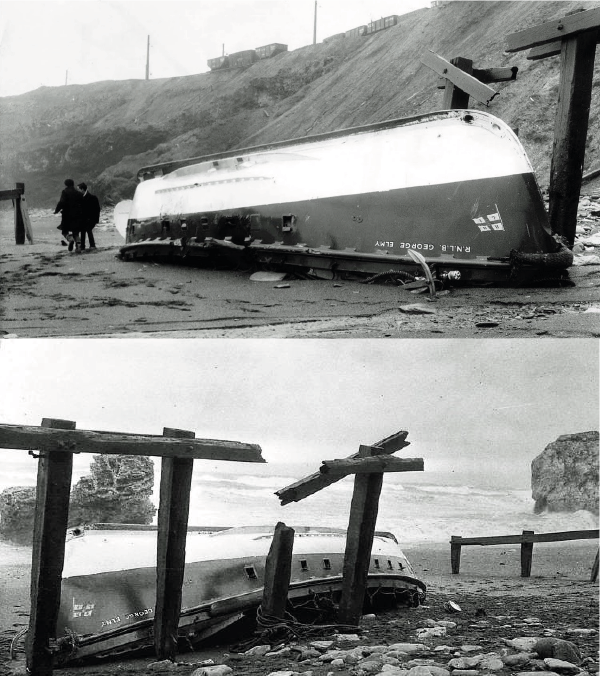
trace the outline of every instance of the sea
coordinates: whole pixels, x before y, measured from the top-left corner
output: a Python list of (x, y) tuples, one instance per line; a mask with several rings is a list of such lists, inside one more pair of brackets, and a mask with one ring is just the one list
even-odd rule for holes
[[(436, 471), (386, 474), (379, 502), (377, 529), (394, 533), (401, 544), (447, 544), (453, 534), (468, 537), (517, 534), (529, 529), (537, 533), (598, 528), (598, 517), (585, 510), (568, 513), (534, 513), (529, 476), (515, 477), (510, 471), (500, 472), (481, 466), (458, 471)], [(316, 471), (319, 465), (296, 463), (216, 463), (209, 461), (195, 461), (190, 504), (189, 524), (195, 526), (228, 526), (273, 525), (280, 521), (289, 526), (323, 526), (347, 528), (354, 482), (353, 477), (347, 477), (296, 503), (281, 506), (275, 492)], [(22, 452), (15, 452), (9, 463), (10, 471), (0, 475), (0, 492), (10, 486), (36, 484), (36, 461)], [(21, 558), (22, 548), (0, 541), (0, 564), (12, 563)], [(89, 471), (89, 455), (75, 457), (73, 483)], [(155, 492), (151, 498), (158, 507), (160, 460), (155, 465)]]

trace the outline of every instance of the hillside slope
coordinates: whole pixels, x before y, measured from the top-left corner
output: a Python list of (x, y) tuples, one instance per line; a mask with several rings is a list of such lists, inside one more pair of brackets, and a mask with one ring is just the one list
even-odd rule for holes
[[(501, 1), (457, 2), (400, 16), (399, 25), (365, 38), (337, 39), (279, 55), (243, 69), (158, 80), (111, 81), (51, 88), (44, 87), (24, 95), (0, 98), (0, 188), (9, 188), (17, 181), (25, 182), (29, 203), (35, 206), (54, 206), (66, 177), (87, 181), (106, 204), (134, 195), (136, 170), (147, 164), (194, 156), (438, 110), (443, 96), (435, 73), (420, 63), (420, 56), (427, 48), (449, 59), (459, 55), (473, 60), (476, 67), (519, 66), (517, 81), (492, 85), (501, 92), (488, 109), (518, 130), (542, 186), (548, 183), (559, 74), (559, 57), (532, 62), (526, 60), (526, 53), (503, 54), (504, 38), (510, 33), (562, 16), (578, 8), (590, 9), (598, 3), (584, 2)], [(597, 56), (585, 171), (599, 168), (599, 65)]]

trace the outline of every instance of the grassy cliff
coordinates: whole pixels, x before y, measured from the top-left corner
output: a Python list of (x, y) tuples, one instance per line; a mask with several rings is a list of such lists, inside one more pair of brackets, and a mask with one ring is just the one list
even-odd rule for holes
[[(504, 36), (580, 8), (589, 9), (598, 5), (590, 2), (537, 1), (461, 2), (415, 11), (400, 17), (399, 25), (368, 37), (339, 39), (305, 47), (256, 63), (248, 68), (158, 80), (111, 81), (40, 89), (18, 96), (0, 98), (0, 188), (10, 188), (17, 180), (25, 183), (29, 204), (42, 207), (55, 204), (66, 177), (86, 181), (106, 204), (132, 197), (136, 183), (135, 174), (141, 166), (167, 160), (184, 158), (433, 111), (441, 108), (442, 90), (437, 89), (437, 75), (420, 62), (420, 56), (427, 48), (448, 59), (459, 55), (473, 60), (475, 68), (519, 66), (517, 81), (491, 85), (500, 92), (488, 109), (518, 131), (542, 186), (548, 183), (559, 78), (559, 56), (535, 62), (526, 60), (526, 53), (504, 54)], [(596, 62), (585, 171), (599, 168), (599, 66)], [(471, 100), (473, 108), (483, 108)]]

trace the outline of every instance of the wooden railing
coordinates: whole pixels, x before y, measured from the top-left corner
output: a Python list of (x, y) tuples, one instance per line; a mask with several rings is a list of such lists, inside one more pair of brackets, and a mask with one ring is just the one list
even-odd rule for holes
[[(599, 529), (593, 530), (566, 531), (537, 534), (532, 531), (524, 530), (522, 534), (501, 536), (470, 537), (466, 538), (459, 536), (451, 536), (451, 566), (452, 574), (459, 574), (461, 554), (461, 547), (465, 545), (478, 545), (482, 546), (508, 544), (521, 544), (521, 577), (530, 577), (532, 564), (533, 546), (534, 542), (555, 542), (586, 539), (599, 539)], [(593, 583), (597, 579), (599, 566), (599, 549), (596, 556), (591, 572), (590, 579)]]

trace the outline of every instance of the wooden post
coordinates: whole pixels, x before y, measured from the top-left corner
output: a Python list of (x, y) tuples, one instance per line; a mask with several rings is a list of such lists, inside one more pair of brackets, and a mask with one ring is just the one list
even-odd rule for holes
[(275, 528), (273, 538), (266, 561), (263, 599), (261, 605), (262, 612), (268, 616), (283, 619), (285, 615), (291, 572), (293, 544), (295, 532), (293, 528), (288, 527), (282, 522), (278, 522)]
[(597, 36), (595, 31), (587, 31), (562, 40), (559, 97), (556, 115), (549, 192), (549, 217), (552, 231), (566, 238), (571, 247), (574, 243), (577, 221), (578, 204), (581, 186), (591, 100)]
[(21, 193), (14, 198), (14, 218), (15, 240), (15, 245), (21, 245), (25, 244), (25, 226), (21, 206), (21, 195), (24, 191), (24, 183), (16, 183), (16, 190)]
[[(531, 573), (533, 550), (533, 542), (521, 542), (521, 577), (530, 577)], [(522, 536), (534, 535), (534, 531), (526, 530), (522, 531)]]
[[(442, 109), (461, 109), (469, 107), (469, 94), (460, 89), (449, 80), (447, 80), (443, 96)], [(473, 71), (473, 61), (462, 57), (456, 57), (451, 59), (450, 63), (465, 72), (471, 75)]]
[(598, 547), (593, 565), (591, 571), (590, 581), (592, 582), (596, 582), (597, 580), (598, 575), (599, 571), (599, 549)]
[[(26, 660), (28, 673), (38, 676), (52, 675), (53, 654), (50, 649), (51, 640), (56, 638), (56, 627), (60, 602), (61, 584), (67, 527), (72, 470), (72, 449), (50, 453), (39, 452), (33, 543), (31, 580), (31, 610), (26, 645)], [(44, 419), (41, 427), (74, 430), (76, 422), (54, 419)]]
[(451, 566), (452, 574), (459, 574), (460, 569), (461, 549), (461, 536), (451, 536)]
[[(374, 534), (383, 479), (383, 472), (376, 472), (369, 474), (359, 474), (355, 476), (343, 568), (343, 582), (338, 617), (340, 623), (358, 626), (362, 613)], [(363, 458), (372, 454), (372, 447), (362, 445), (358, 454)]]
[[(186, 542), (193, 463), (193, 458), (166, 457), (162, 458), (157, 544), (157, 591), (154, 624), (155, 642), (155, 652), (159, 660), (174, 660), (177, 653), (177, 638), (182, 599), (182, 590), (184, 575)], [(164, 428), (162, 436), (193, 439), (195, 436), (194, 432), (169, 428)]]

